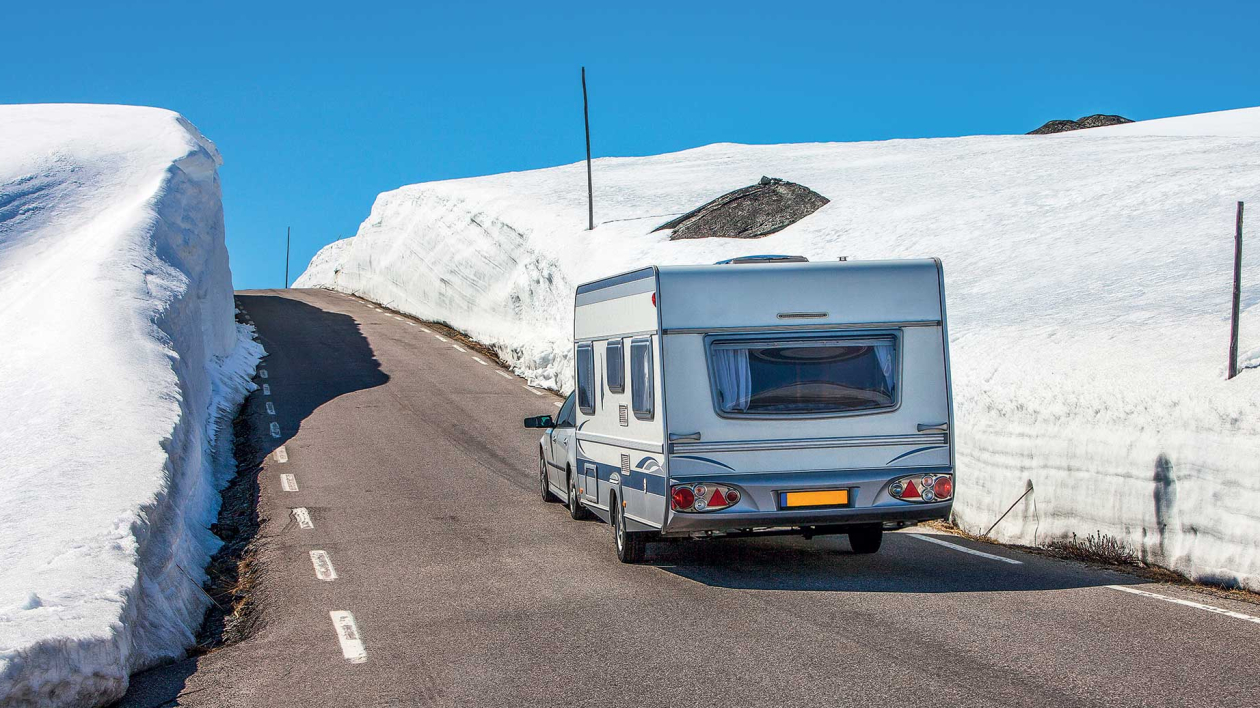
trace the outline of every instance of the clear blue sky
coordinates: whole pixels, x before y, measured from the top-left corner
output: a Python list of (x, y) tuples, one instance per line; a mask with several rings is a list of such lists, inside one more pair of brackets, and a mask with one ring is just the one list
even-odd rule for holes
[(68, 2), (9, 3), (3, 13), (0, 103), (87, 102), (153, 105), (180, 111), (218, 144), (227, 161), (221, 171), (232, 268), (237, 288), (276, 287), (283, 281), (284, 227), (294, 227), (293, 278), (323, 244), (354, 233), (379, 192), (410, 183), (564, 164), (583, 158), (579, 66), (589, 67), (595, 156), (655, 154), (722, 141), (753, 143), (836, 141), (1027, 132), (1047, 120), (1103, 112), (1141, 119), (1260, 105), (1260, 3), (1160, 1), (1085, 3), (941, 0), (896, 3), (792, 2), (657, 3), (337, 3)]

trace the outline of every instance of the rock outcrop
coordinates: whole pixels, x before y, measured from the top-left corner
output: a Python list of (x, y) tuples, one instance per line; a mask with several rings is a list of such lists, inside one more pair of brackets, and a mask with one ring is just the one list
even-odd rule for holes
[(1049, 134), (1098, 127), (1128, 123), (1134, 121), (1118, 115), (1096, 114), (1074, 120), (1051, 120), (1035, 130), (1026, 134), (1030, 135)]
[(801, 185), (785, 180), (763, 176), (758, 184), (736, 190), (721, 196), (688, 213), (657, 227), (654, 231), (673, 229), (670, 240), (709, 238), (760, 238), (777, 232), (811, 214), (828, 203), (828, 199)]

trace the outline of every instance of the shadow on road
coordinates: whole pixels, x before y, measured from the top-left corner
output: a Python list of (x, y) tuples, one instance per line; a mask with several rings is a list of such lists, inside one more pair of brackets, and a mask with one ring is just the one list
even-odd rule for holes
[[(853, 554), (844, 536), (818, 537), (809, 541), (796, 537), (739, 538), (653, 544), (649, 548), (648, 562), (665, 571), (710, 586), (734, 589), (825, 592), (939, 593), (1038, 591), (1142, 582), (1078, 565), (1048, 561), (1015, 565), (974, 557), (899, 533), (886, 533), (881, 551), (872, 555)], [(969, 547), (980, 545), (963, 539), (948, 538), (949, 542)], [(998, 547), (978, 549), (999, 555), (1010, 555)]]
[[(288, 441), (299, 431), (302, 421), (323, 404), (346, 394), (383, 385), (389, 381), (359, 325), (350, 315), (327, 311), (289, 297), (255, 294), (237, 294), (236, 299), (240, 308), (251, 316), (258, 330), (258, 336), (268, 353), (258, 368), (268, 371), (268, 377), (255, 376), (255, 384), (270, 386), (276, 399), (284, 401), (277, 419), (281, 429), (281, 437), (263, 436), (264, 456)], [(261, 427), (266, 429), (268, 420)]]

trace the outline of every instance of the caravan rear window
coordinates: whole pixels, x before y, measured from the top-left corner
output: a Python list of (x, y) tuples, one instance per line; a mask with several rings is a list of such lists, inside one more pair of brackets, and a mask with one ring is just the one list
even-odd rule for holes
[(710, 346), (710, 366), (716, 404), (720, 413), (729, 416), (829, 415), (894, 407), (897, 400), (897, 339), (890, 335), (877, 337), (813, 338), (774, 340), (713, 341)]

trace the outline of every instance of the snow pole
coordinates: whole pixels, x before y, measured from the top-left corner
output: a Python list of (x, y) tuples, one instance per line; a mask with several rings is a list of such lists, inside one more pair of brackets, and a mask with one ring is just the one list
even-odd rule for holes
[(288, 290), (289, 284), (289, 271), (290, 249), (291, 227), (287, 227), (286, 232), (286, 246), (285, 269), (285, 283), (284, 288)]
[(1237, 202), (1234, 260), (1231, 330), (1228, 373), (1227, 380), (1236, 377), (1238, 369), (1238, 345), (1241, 279), (1242, 238), (1244, 202)]
[(593, 230), (594, 226), (593, 215), (593, 195), (590, 140), (589, 115), (587, 89), (586, 82), (585, 67), (581, 68), (581, 77), (583, 97), (585, 131), (586, 143), (586, 156), (588, 191), (588, 230)]

